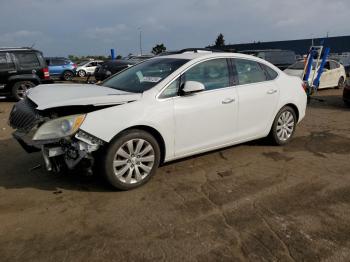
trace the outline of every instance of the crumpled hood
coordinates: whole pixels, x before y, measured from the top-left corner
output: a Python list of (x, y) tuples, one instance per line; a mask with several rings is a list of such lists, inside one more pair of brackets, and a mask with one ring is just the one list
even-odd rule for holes
[(121, 104), (137, 100), (141, 98), (142, 94), (135, 93), (131, 93), (97, 85), (87, 84), (50, 84), (46, 85), (40, 85), (29, 90), (27, 94), (28, 98), (38, 105), (37, 109), (40, 110), (51, 108), (67, 106), (88, 105), (114, 105)]

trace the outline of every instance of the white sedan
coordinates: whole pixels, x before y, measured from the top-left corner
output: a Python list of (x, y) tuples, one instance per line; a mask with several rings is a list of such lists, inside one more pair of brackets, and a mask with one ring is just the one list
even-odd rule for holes
[[(329, 88), (342, 88), (346, 81), (346, 72), (344, 66), (338, 62), (333, 60), (328, 60), (325, 65), (324, 70), (321, 76), (320, 83), (318, 89)], [(284, 72), (289, 75), (293, 76), (297, 76), (302, 78), (305, 66), (304, 61), (299, 61), (287, 68)], [(310, 75), (309, 82), (313, 80), (313, 76), (315, 73), (316, 62), (314, 61), (312, 71)], [(319, 68), (317, 68), (316, 73), (318, 72)], [(308, 83), (311, 84), (313, 83)]]
[(83, 77), (84, 77), (89, 74), (89, 75), (93, 75), (97, 66), (101, 65), (104, 62), (100, 60), (95, 60), (93, 61), (86, 61), (79, 64), (76, 70), (78, 76)]
[(27, 151), (41, 150), (48, 170), (72, 169), (81, 166), (86, 168), (91, 166), (93, 162), (97, 163), (110, 183), (118, 189), (125, 190), (134, 188), (146, 183), (163, 163), (205, 152), (269, 136), (274, 144), (283, 145), (291, 140), (297, 125), (304, 117), (306, 108), (307, 98), (300, 79), (288, 76), (270, 63), (255, 57), (233, 53), (185, 52), (177, 54), (152, 58), (128, 69), (103, 82), (101, 86), (72, 84), (42, 85), (30, 90), (26, 98), (15, 105), (10, 116), (9, 123), (16, 131), (13, 135)]

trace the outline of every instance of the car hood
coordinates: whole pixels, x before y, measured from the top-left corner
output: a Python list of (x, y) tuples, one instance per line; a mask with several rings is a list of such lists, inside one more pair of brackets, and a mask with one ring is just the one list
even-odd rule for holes
[(132, 93), (101, 86), (89, 84), (50, 84), (46, 85), (40, 85), (29, 90), (26, 96), (38, 106), (37, 109), (40, 110), (51, 108), (67, 106), (90, 105), (98, 106), (107, 105), (114, 105), (121, 104), (137, 100), (141, 98), (142, 94), (136, 93)]

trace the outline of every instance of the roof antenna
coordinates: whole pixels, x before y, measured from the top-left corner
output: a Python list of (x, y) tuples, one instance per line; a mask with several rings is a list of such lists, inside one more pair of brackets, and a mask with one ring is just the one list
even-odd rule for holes
[(30, 49), (31, 47), (31, 49), (35, 46), (36, 42), (35, 42), (31, 45)]

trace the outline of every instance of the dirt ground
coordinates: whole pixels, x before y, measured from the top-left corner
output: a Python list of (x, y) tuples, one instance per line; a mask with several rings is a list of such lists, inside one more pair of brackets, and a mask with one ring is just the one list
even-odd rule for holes
[(319, 91), (318, 100), (313, 100), (307, 111), (307, 117), (298, 128), (293, 142), (285, 147), (270, 146), (264, 141), (256, 141), (169, 164), (163, 167), (149, 183), (139, 189), (127, 192), (116, 192), (98, 178), (81, 175), (50, 175), (42, 168), (36, 168), (41, 162), (40, 154), (27, 155), (11, 137), (11, 131), (6, 122), (12, 103), (0, 99), (0, 261), (349, 261), (350, 255), (350, 110), (343, 105), (340, 90)]

